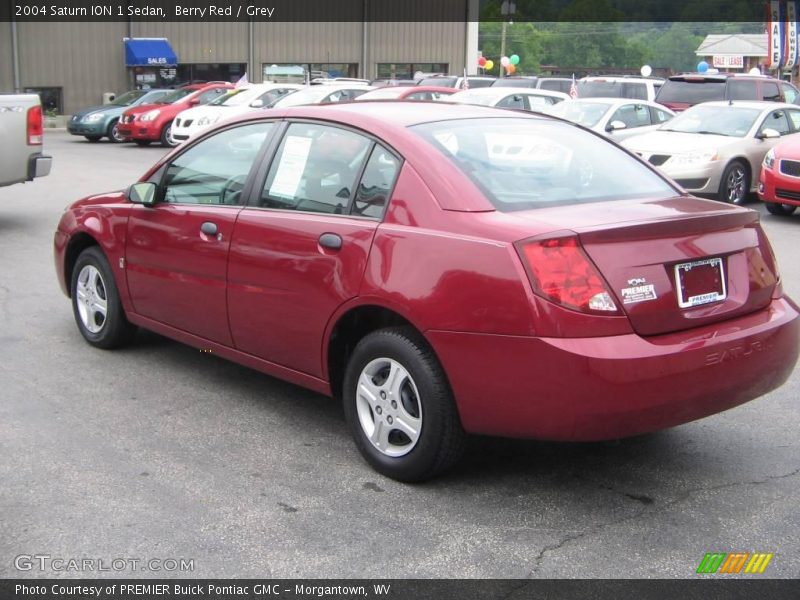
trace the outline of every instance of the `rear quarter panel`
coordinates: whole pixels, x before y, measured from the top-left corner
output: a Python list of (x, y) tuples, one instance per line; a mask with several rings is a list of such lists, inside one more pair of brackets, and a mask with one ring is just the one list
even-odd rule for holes
[(27, 109), (39, 104), (39, 96), (31, 94), (7, 95), (0, 94), (0, 155), (0, 187), (28, 180), (28, 165), (30, 157), (41, 152), (42, 145), (28, 146), (27, 141)]

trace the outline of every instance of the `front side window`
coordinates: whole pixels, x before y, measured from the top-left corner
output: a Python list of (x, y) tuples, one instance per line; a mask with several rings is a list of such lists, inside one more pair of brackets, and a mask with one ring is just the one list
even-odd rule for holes
[(760, 100), (757, 87), (756, 81), (750, 80), (741, 80), (731, 79), (728, 83), (728, 97), (732, 100)]
[(261, 207), (335, 214), (343, 214), (347, 212), (358, 174), (372, 144), (369, 139), (349, 131), (325, 125), (302, 123), (293, 123), (288, 128), (270, 168), (259, 202)]
[(636, 104), (628, 104), (622, 106), (616, 110), (610, 121), (620, 121), (624, 123), (628, 129), (651, 125), (649, 111), (647, 106)]
[(203, 140), (178, 156), (167, 168), (163, 183), (165, 202), (184, 204), (239, 205), (241, 198), (241, 191), (257, 155), (273, 127), (273, 123), (256, 123), (225, 130)]
[(771, 82), (762, 82), (762, 99), (765, 101), (771, 101), (780, 102), (780, 92), (778, 87), (775, 83)]
[(524, 99), (522, 95), (517, 94), (513, 94), (506, 97), (502, 99), (497, 102), (496, 106), (502, 108), (510, 108), (523, 109), (525, 108)]
[(410, 129), (435, 147), (479, 187), (490, 202), (500, 211), (513, 211), (592, 202), (641, 198), (669, 198), (678, 193), (667, 181), (611, 142), (567, 123), (552, 120), (509, 118), (483, 118), (434, 122), (414, 126)]
[(210, 102), (222, 96), (227, 94), (229, 90), (225, 88), (215, 88), (202, 93), (198, 97), (198, 103), (202, 105)]
[(765, 119), (758, 132), (761, 133), (766, 129), (772, 129), (783, 135), (787, 134), (792, 132), (785, 110), (777, 110), (771, 112)]

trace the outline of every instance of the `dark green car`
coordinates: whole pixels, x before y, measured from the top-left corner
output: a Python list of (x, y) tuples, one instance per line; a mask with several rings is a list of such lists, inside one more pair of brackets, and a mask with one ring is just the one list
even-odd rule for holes
[(116, 98), (112, 103), (84, 109), (73, 114), (67, 125), (69, 134), (83, 136), (91, 142), (97, 142), (103, 137), (108, 137), (111, 142), (118, 143), (125, 141), (117, 132), (117, 125), (119, 118), (125, 110), (143, 104), (149, 104), (155, 102), (163, 96), (174, 90), (164, 89), (155, 89), (151, 90), (135, 90), (129, 91)]

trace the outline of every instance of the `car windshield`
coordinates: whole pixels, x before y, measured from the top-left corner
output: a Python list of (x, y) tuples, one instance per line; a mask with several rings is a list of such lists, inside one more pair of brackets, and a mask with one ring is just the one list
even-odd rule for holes
[(246, 90), (240, 89), (234, 89), (227, 92), (218, 98), (208, 103), (209, 106), (232, 105), (233, 103), (232, 101), (235, 96), (239, 96)]
[(681, 113), (660, 128), (661, 131), (667, 131), (687, 133), (711, 134), (735, 137), (743, 137), (747, 134), (762, 111), (760, 109), (731, 106), (710, 106), (701, 104), (693, 107)]
[(133, 90), (125, 93), (115, 99), (111, 104), (118, 106), (129, 106), (135, 102), (138, 99), (147, 93), (145, 90)]
[(429, 77), (421, 79), (417, 84), (421, 86), (431, 86), (450, 87), (454, 87), (457, 81), (457, 77), (446, 77), (438, 76), (436, 77)]
[(609, 141), (564, 122), (542, 119), (482, 118), (442, 121), (415, 125), (410, 128), (446, 156), (476, 184), (495, 208), (505, 212), (602, 201), (642, 198), (669, 198), (678, 192), (663, 178)]
[(706, 101), (725, 100), (725, 89), (726, 83), (723, 81), (697, 79), (695, 80), (668, 80), (662, 87), (657, 96), (657, 102), (698, 104)]
[(193, 93), (198, 90), (192, 89), (179, 89), (164, 96), (155, 102), (157, 104), (171, 104)]
[(548, 113), (582, 125), (586, 127), (592, 127), (597, 124), (613, 103), (597, 102), (583, 102), (575, 100), (576, 101), (562, 102), (547, 110)]

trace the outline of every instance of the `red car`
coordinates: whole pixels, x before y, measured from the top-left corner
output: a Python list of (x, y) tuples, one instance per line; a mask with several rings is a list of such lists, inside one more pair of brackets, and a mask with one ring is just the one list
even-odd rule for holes
[(163, 97), (157, 102), (153, 104), (141, 105), (124, 112), (119, 121), (117, 128), (121, 136), (142, 146), (148, 145), (154, 141), (159, 141), (162, 146), (172, 147), (178, 144), (171, 138), (171, 128), (173, 119), (182, 111), (195, 106), (207, 104), (233, 88), (233, 84), (222, 82), (186, 85)]
[(788, 139), (769, 150), (765, 156), (761, 169), (757, 191), (759, 199), (765, 202), (768, 210), (771, 214), (782, 216), (791, 216), (800, 204), (800, 141)]
[(342, 400), (357, 447), (375, 469), (400, 481), (430, 478), (457, 461), (467, 432), (555, 440), (599, 440), (631, 436), (692, 421), (744, 403), (780, 386), (789, 376), (798, 357), (798, 308), (783, 292), (774, 255), (755, 211), (689, 196), (646, 163), (601, 136), (559, 119), (480, 107), (408, 102), (353, 103), (260, 111), (226, 123), (167, 155), (128, 190), (84, 198), (66, 209), (55, 234), (55, 259), (60, 285), (71, 301), (78, 329), (89, 344), (108, 349), (130, 341), (138, 326)]

